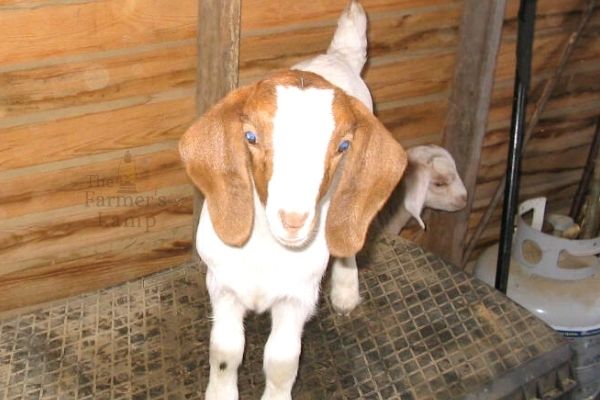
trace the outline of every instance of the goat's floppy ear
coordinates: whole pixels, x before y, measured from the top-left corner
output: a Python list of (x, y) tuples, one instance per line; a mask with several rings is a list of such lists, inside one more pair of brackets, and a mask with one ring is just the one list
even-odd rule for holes
[(243, 245), (248, 239), (253, 225), (253, 198), (251, 178), (249, 170), (249, 158), (244, 141), (241, 117), (243, 107), (254, 86), (247, 86), (231, 92), (196, 121), (183, 135), (179, 143), (179, 151), (189, 177), (205, 197), (212, 223), (219, 237), (227, 244), (237, 246)]
[(405, 208), (418, 222), (422, 229), (425, 229), (425, 225), (420, 216), (426, 200), (426, 197), (430, 180), (430, 174), (426, 168), (417, 163), (411, 163), (404, 178), (403, 184), (404, 190), (402, 203)]
[(406, 153), (400, 145), (370, 111), (356, 99), (348, 96), (350, 108), (355, 116), (357, 123), (352, 143), (345, 156), (342, 174), (332, 198), (326, 221), (326, 234), (328, 246), (331, 254), (338, 257), (347, 257), (356, 254), (363, 246), (370, 222), (383, 205), (401, 178), (407, 163)]

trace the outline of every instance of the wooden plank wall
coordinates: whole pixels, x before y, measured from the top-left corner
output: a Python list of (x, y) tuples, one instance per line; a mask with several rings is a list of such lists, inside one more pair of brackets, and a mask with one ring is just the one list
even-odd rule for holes
[(181, 168), (176, 148), (178, 138), (194, 117), (196, 0), (166, 1), (33, 0), (21, 1), (0, 1), (0, 197), (0, 310), (15, 308), (110, 285), (180, 263), (187, 258), (192, 230), (189, 221), (192, 210), (191, 189)]
[[(163, 1), (137, 0), (5, 0), (0, 3), (0, 195), (0, 311), (33, 304), (113, 284), (180, 263), (188, 258), (192, 233), (192, 191), (175, 153), (177, 140), (194, 118), (196, 0)], [(375, 97), (377, 114), (404, 146), (440, 141), (454, 64), (462, 0), (361, 0), (370, 15), (370, 60), (365, 77)], [(583, 39), (579, 45), (529, 147), (524, 165), (523, 197), (548, 194), (552, 210), (566, 210), (576, 186), (592, 134), (594, 118), (600, 114), (600, 90), (596, 76), (600, 67), (600, 12), (596, 11)], [(326, 49), (346, 0), (316, 0), (309, 3), (293, 1), (243, 0), (240, 58), (240, 84), (252, 82), (272, 70), (285, 67)], [(503, 170), (510, 114), (518, 0), (509, 1), (487, 135), (484, 145), (471, 227), (475, 226)], [(583, 0), (540, 0), (536, 36), (532, 101), (538, 97), (565, 40), (577, 24)], [(480, 248), (495, 240), (499, 226), (496, 218), (480, 243)], [(406, 236), (419, 239), (417, 229), (407, 229)]]
[[(0, 163), (0, 310), (12, 309), (110, 285), (180, 263), (189, 257), (192, 233), (192, 192), (176, 154), (176, 141), (194, 118), (196, 0), (163, 1), (137, 0), (5, 0), (0, 2)], [(407, 145), (440, 140), (453, 64), (462, 0), (361, 0), (370, 15), (370, 63), (365, 77), (372, 89), (380, 117), (400, 141)], [(256, 0), (243, 0), (240, 60), (240, 84), (251, 82), (272, 71), (325, 50), (335, 29), (337, 18), (348, 0), (316, 0), (312, 2)]]
[[(595, 120), (600, 114), (600, 87), (597, 77), (600, 72), (600, 7), (596, 6), (594, 13), (567, 66), (562, 78), (556, 88), (524, 153), (520, 193), (521, 200), (544, 195), (549, 198), (548, 211), (568, 214), (572, 199), (579, 181), (593, 135)], [(509, 0), (499, 58), (497, 64), (495, 83), (486, 136), (483, 147), (474, 206), (470, 221), (469, 236), (473, 233), (505, 169), (513, 90), (516, 36), (516, 23), (519, 1)], [(547, 80), (558, 62), (559, 56), (568, 37), (576, 28), (587, 0), (539, 0), (534, 47), (533, 69), (529, 112), (538, 99)], [(501, 206), (496, 211), (471, 257), (471, 261), (486, 247), (497, 241), (499, 237)]]

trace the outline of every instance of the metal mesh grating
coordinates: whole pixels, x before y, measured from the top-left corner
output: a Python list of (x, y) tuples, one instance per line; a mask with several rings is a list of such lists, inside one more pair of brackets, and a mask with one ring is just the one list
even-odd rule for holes
[[(294, 390), (294, 399), (449, 399), (473, 396), (507, 374), (516, 372), (523, 384), (566, 361), (545, 362), (546, 371), (531, 371), (531, 362), (545, 357), (549, 360), (568, 346), (553, 331), (525, 310), (490, 288), (414, 245), (400, 239), (381, 238), (360, 256), (362, 304), (348, 317), (334, 315), (330, 304), (326, 279), (318, 314), (306, 326), (300, 370)], [(208, 373), (208, 346), (210, 305), (206, 297), (203, 266), (185, 265), (178, 268), (112, 288), (58, 302), (38, 311), (0, 322), (0, 399), (202, 399)], [(239, 376), (241, 399), (259, 399), (263, 386), (262, 353), (270, 325), (268, 316), (249, 316), (246, 323), (246, 354)]]

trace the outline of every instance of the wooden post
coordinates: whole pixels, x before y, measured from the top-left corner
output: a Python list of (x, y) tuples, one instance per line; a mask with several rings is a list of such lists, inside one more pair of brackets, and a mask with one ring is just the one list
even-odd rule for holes
[(455, 72), (443, 139), (443, 145), (454, 157), (458, 171), (462, 178), (469, 194), (467, 205), (464, 210), (455, 213), (439, 212), (432, 212), (428, 222), (430, 228), (425, 237), (425, 246), (443, 258), (458, 265), (462, 265), (462, 256), (474, 195), (481, 148), (485, 132), (492, 91), (496, 62), (502, 30), (506, 0), (466, 0), (460, 30), (460, 38)]
[[(201, 115), (229, 92), (238, 86), (240, 22), (240, 0), (223, 0), (219, 1), (205, 0), (199, 0), (198, 16), (197, 53), (196, 112)], [(195, 188), (194, 197), (194, 231), (193, 256), (197, 260), (195, 233), (198, 222), (203, 201), (203, 195)]]

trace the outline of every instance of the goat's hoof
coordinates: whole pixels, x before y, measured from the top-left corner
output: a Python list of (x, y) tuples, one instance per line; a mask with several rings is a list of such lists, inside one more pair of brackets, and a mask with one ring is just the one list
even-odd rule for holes
[(334, 310), (337, 314), (346, 316), (352, 312), (360, 302), (361, 298), (356, 290), (333, 290), (331, 294), (331, 299)]

